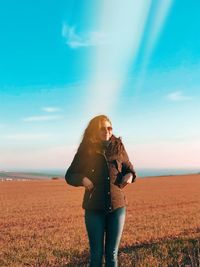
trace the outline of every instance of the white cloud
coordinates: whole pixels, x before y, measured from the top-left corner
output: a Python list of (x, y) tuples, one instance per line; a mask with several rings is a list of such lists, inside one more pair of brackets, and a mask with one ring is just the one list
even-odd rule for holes
[(60, 108), (54, 107), (43, 107), (42, 109), (47, 112), (56, 112), (60, 110)]
[(15, 140), (19, 141), (20, 140), (24, 140), (22, 141), (29, 140), (36, 140), (45, 139), (51, 136), (50, 134), (42, 133), (38, 134), (8, 134), (0, 135), (0, 137), (4, 139)]
[(167, 96), (168, 99), (172, 101), (182, 101), (189, 100), (192, 98), (189, 96), (184, 95), (181, 91), (174, 91), (176, 92), (169, 93)]
[(66, 43), (69, 47), (74, 48), (85, 47), (92, 46), (96, 46), (104, 44), (106, 42), (105, 38), (105, 34), (101, 32), (95, 31), (90, 32), (86, 34), (77, 34), (76, 32), (76, 28), (75, 26), (71, 27), (65, 24), (63, 24), (62, 31), (62, 36), (66, 39)]
[(62, 117), (60, 116), (33, 116), (25, 118), (22, 120), (26, 122), (41, 121), (49, 121), (56, 120)]

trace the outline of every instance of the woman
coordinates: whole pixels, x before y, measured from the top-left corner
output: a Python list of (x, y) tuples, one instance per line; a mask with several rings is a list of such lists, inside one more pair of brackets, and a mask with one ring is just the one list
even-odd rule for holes
[(85, 191), (82, 206), (85, 211), (85, 221), (90, 247), (90, 267), (97, 267), (102, 266), (102, 259), (104, 252), (104, 235), (105, 237), (105, 262), (107, 267), (118, 266), (117, 259), (118, 249), (121, 237), (125, 219), (127, 201), (122, 188), (128, 184), (135, 181), (136, 175), (132, 164), (129, 159), (121, 139), (116, 137), (112, 131), (112, 124), (108, 117), (104, 115), (99, 115), (92, 119), (85, 130), (82, 140), (71, 164), (66, 173), (65, 178), (67, 183), (73, 186), (85, 186)]

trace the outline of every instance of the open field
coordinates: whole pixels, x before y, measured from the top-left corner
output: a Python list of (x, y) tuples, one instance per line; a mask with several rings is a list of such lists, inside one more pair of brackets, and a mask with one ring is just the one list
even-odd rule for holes
[[(6, 181), (0, 183), (0, 199), (1, 203), (0, 216), (0, 266), (86, 266), (89, 257), (88, 242), (83, 217), (84, 211), (81, 206), (84, 189), (80, 187), (71, 187), (63, 180), (30, 180), (25, 182), (21, 181)], [(200, 266), (200, 195), (200, 175), (182, 175), (156, 178), (138, 179), (135, 183), (128, 186), (124, 189), (129, 201), (125, 226), (120, 246), (119, 257), (119, 266)]]

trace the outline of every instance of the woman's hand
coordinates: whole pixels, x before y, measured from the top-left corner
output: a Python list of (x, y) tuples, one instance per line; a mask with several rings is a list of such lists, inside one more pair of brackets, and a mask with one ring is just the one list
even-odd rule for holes
[(94, 186), (92, 182), (89, 178), (85, 177), (84, 177), (82, 181), (82, 183), (86, 190), (90, 191), (91, 190), (95, 187)]
[(121, 186), (122, 188), (126, 186), (128, 184), (132, 182), (133, 174), (132, 173), (128, 173), (122, 177), (122, 181)]

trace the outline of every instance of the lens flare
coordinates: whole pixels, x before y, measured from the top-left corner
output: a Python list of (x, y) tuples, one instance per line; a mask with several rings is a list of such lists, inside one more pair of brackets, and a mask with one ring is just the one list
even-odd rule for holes
[[(124, 1), (120, 0), (116, 1), (112, 0), (108, 1), (104, 0), (100, 9), (98, 17), (99, 19), (99, 30), (104, 36), (104, 44), (97, 46), (94, 50), (94, 55), (91, 60), (91, 74), (87, 92), (87, 97), (85, 105), (85, 111), (88, 116), (104, 112), (110, 114), (119, 100), (120, 94), (127, 77), (130, 65), (133, 65), (138, 54), (145, 31), (148, 27), (149, 18), (153, 18), (150, 24), (149, 33), (143, 59), (143, 70), (145, 68), (162, 28), (162, 26), (168, 13), (172, 0), (166, 0), (153, 2), (149, 0), (130, 0)], [(155, 14), (152, 16), (151, 12)]]

